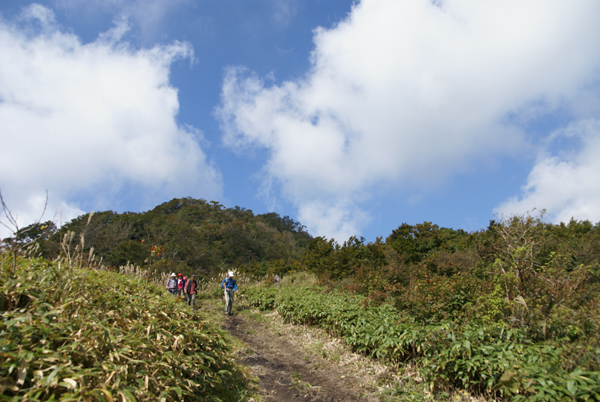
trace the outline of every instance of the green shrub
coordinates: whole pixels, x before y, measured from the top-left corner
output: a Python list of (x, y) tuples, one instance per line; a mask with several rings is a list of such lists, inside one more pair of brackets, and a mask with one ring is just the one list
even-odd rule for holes
[[(325, 294), (314, 288), (274, 287), (253, 287), (246, 291), (250, 303), (262, 310), (275, 309), (289, 322), (319, 326), (340, 337), (357, 352), (382, 359), (394, 364), (410, 360), (416, 361), (423, 369), (423, 374), (432, 387), (449, 384), (490, 394), (524, 400), (598, 400), (600, 396), (600, 376), (598, 372), (572, 366), (568, 338), (555, 341), (537, 342), (529, 337), (527, 331), (511, 327), (501, 322), (487, 324), (475, 323), (462, 324), (451, 320), (441, 321), (434, 325), (426, 325), (390, 305), (364, 306), (365, 297), (345, 294), (336, 291)], [(595, 357), (600, 357), (596, 348)]]
[(2, 316), (0, 323), (0, 400), (93, 400), (202, 401), (243, 400), (247, 382), (231, 358), (225, 335), (222, 331), (208, 324), (198, 312), (192, 311), (162, 289), (142, 279), (125, 276), (113, 272), (68, 268), (63, 265), (40, 260), (21, 260), (15, 272), (5, 256), (0, 254), (0, 293)]

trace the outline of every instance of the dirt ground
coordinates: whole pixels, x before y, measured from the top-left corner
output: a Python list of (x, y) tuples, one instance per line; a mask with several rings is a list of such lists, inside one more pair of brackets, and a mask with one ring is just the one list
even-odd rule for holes
[(274, 333), (263, 323), (252, 320), (240, 315), (232, 315), (225, 318), (223, 325), (228, 332), (243, 341), (248, 347), (238, 353), (239, 362), (251, 368), (253, 372), (260, 380), (261, 395), (264, 401), (281, 401), (298, 400), (315, 402), (360, 401), (379, 401), (367, 391), (361, 388), (358, 380), (339, 370), (327, 360), (307, 353), (299, 347), (291, 343), (285, 338)]
[(339, 340), (331, 337), (323, 331), (309, 329), (284, 323), (276, 312), (262, 314), (238, 299), (234, 304), (233, 315), (225, 316), (222, 301), (215, 299), (203, 299), (196, 308), (203, 310), (233, 336), (240, 341), (234, 348), (238, 363), (248, 367), (259, 380), (260, 397), (262, 401), (350, 402), (355, 401), (375, 402), (381, 400), (375, 396), (378, 390), (372, 384), (372, 379), (365, 381), (365, 371), (380, 374), (383, 369), (355, 360), (359, 355), (342, 354), (338, 346)]
[(224, 315), (223, 303), (216, 299), (205, 299), (196, 307), (203, 310), (235, 338), (239, 340), (235, 347), (237, 362), (249, 368), (259, 381), (260, 397), (263, 402), (272, 401), (348, 402), (357, 401), (373, 402), (406, 401), (425, 401), (490, 402), (481, 396), (475, 396), (463, 390), (448, 390), (448, 395), (440, 399), (430, 393), (418, 370), (408, 365), (394, 369), (378, 361), (353, 352), (339, 339), (331, 336), (322, 329), (286, 323), (276, 311), (262, 313), (240, 300), (236, 300), (232, 317)]

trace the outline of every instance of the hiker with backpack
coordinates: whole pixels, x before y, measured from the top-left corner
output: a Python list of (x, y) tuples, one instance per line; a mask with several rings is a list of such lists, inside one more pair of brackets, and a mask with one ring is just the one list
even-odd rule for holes
[(184, 291), (186, 298), (187, 304), (193, 308), (195, 303), (196, 294), (197, 294), (198, 285), (194, 275), (193, 275), (187, 280)]
[(233, 279), (234, 273), (231, 271), (229, 271), (228, 275), (229, 276), (222, 281), (221, 288), (224, 289), (225, 301), (226, 308), (224, 313), (227, 315), (231, 315), (232, 308), (234, 296), (234, 292), (238, 292), (237, 284), (234, 278)]
[(166, 288), (168, 292), (175, 296), (177, 295), (178, 289), (178, 284), (175, 273), (172, 273), (166, 284)]

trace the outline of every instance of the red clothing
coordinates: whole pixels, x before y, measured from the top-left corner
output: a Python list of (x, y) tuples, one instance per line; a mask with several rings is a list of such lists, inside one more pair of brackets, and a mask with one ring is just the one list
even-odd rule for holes
[(186, 286), (186, 293), (190, 295), (197, 294), (197, 281), (195, 280), (188, 280)]

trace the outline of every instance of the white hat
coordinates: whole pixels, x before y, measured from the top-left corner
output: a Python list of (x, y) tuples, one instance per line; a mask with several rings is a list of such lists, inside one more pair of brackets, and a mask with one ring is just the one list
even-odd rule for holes
[(233, 277), (234, 276), (234, 272), (233, 271), (229, 271), (228, 275), (229, 277)]
[(172, 273), (171, 276), (176, 276), (176, 274), (174, 273)]

